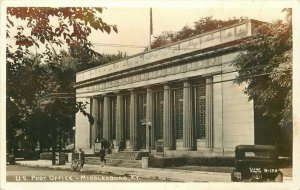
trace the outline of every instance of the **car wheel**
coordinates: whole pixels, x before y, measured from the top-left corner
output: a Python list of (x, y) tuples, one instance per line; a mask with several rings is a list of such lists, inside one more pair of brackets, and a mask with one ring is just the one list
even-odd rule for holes
[(280, 170), (275, 178), (275, 182), (283, 182), (283, 175), (281, 171)]
[(72, 161), (71, 168), (74, 172), (75, 171), (77, 166), (77, 162), (76, 161)]
[(238, 178), (234, 176), (234, 172), (236, 172), (236, 170), (233, 170), (231, 173), (231, 181), (234, 182), (238, 182), (240, 180)]
[(77, 163), (76, 167), (76, 171), (79, 172), (81, 169), (81, 163)]

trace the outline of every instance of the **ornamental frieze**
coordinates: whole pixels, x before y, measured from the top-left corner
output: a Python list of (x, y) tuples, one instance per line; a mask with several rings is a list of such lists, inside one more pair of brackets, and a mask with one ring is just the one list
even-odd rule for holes
[[(253, 26), (252, 21), (248, 21), (226, 29), (221, 29), (203, 34), (184, 41), (161, 48), (155, 49), (132, 56), (116, 62), (100, 66), (95, 68), (80, 72), (76, 74), (76, 81), (77, 83), (95, 78), (100, 77), (125, 70), (134, 68), (138, 66), (151, 64), (151, 63), (176, 56), (214, 46), (231, 41), (246, 37), (251, 35), (252, 31), (250, 26)], [(191, 66), (187, 65), (187, 70), (189, 70)]]

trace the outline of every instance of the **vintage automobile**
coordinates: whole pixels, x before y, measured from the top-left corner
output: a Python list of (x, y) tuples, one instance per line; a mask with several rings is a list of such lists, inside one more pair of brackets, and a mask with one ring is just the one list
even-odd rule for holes
[(283, 181), (283, 175), (281, 171), (279, 171), (279, 165), (278, 158), (275, 147), (271, 145), (238, 145), (235, 149), (235, 168), (231, 174), (231, 181), (238, 182), (238, 181), (255, 182), (264, 182), (268, 181), (281, 182)]

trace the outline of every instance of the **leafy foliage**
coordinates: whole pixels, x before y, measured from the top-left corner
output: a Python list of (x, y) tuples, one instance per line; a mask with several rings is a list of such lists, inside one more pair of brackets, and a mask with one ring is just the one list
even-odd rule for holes
[(96, 66), (102, 65), (106, 63), (112, 62), (123, 58), (126, 57), (126, 53), (120, 52), (117, 53), (119, 54), (103, 54), (97, 53), (92, 55), (92, 57), (89, 53), (89, 50), (84, 47), (72, 47), (70, 48), (69, 49), (69, 54), (74, 60), (77, 64), (76, 65), (76, 70), (77, 72), (91, 68), (95, 67)]
[(188, 38), (204, 33), (210, 31), (220, 28), (232, 25), (233, 24), (243, 21), (247, 19), (246, 17), (235, 18), (227, 20), (227, 21), (215, 19), (211, 16), (210, 17), (206, 17), (202, 18), (195, 22), (193, 27), (191, 27), (187, 25), (183, 27), (180, 31), (176, 32), (166, 31), (161, 34), (161, 35), (154, 37), (155, 38), (151, 44), (151, 48), (161, 47), (162, 46), (175, 42)]
[(256, 139), (256, 143), (270, 144), (274, 144), (277, 148), (280, 155), (292, 157), (293, 132), (292, 123), (292, 18), (291, 9), (284, 9), (287, 15), (285, 21), (279, 20), (272, 23), (266, 23), (262, 25), (257, 29), (252, 37), (246, 40), (240, 45), (239, 53), (232, 63), (238, 70), (238, 75), (235, 82), (239, 84), (246, 83), (247, 85), (244, 92), (248, 95), (249, 100), (254, 100), (254, 108)]
[(248, 39), (241, 45), (238, 56), (234, 60), (233, 65), (237, 67), (239, 71), (239, 75), (236, 79), (237, 84), (246, 83), (249, 85), (245, 88), (245, 93), (249, 95), (249, 99), (255, 101), (255, 108), (263, 115), (271, 117), (275, 120), (280, 122), (280, 126), (286, 126), (292, 122), (292, 29), (291, 10), (285, 9), (287, 13), (286, 21), (279, 20), (273, 23), (265, 23), (258, 28), (252, 38)]
[[(11, 7), (7, 9), (7, 28), (16, 27), (18, 31), (17, 35), (14, 37), (16, 41), (16, 45), (27, 46), (32, 46), (34, 45), (39, 46), (39, 41), (43, 44), (48, 43), (55, 44), (60, 46), (66, 43), (69, 47), (73, 45), (88, 44), (91, 46), (87, 37), (91, 34), (93, 28), (95, 30), (100, 30), (109, 34), (111, 31), (111, 27), (116, 33), (118, 28), (114, 25), (110, 25), (103, 21), (98, 15), (102, 13), (103, 8), (94, 8), (70, 7), (56, 8), (42, 7), (38, 8), (34, 7)], [(25, 21), (25, 26), (15, 26), (14, 19)], [(24, 28), (31, 30), (28, 34), (24, 34)], [(9, 38), (9, 31), (6, 32)]]
[[(7, 9), (7, 38), (14, 42), (15, 46), (8, 44), (6, 48), (7, 82), (7, 93), (6, 97), (7, 107), (7, 132), (8, 150), (15, 149), (19, 146), (18, 142), (23, 141), (24, 148), (34, 149), (38, 140), (42, 149), (49, 149), (51, 146), (53, 152), (57, 148), (61, 149), (74, 125), (74, 118), (77, 111), (84, 108), (84, 104), (75, 102), (75, 72), (116, 59), (126, 55), (121, 53), (118, 55), (103, 55), (94, 51), (88, 37), (93, 30), (99, 30), (103, 32), (110, 33), (111, 29), (117, 32), (116, 26), (107, 24), (99, 16), (102, 12), (104, 8), (80, 8), (76, 7), (54, 8), (12, 7)], [(53, 45), (62, 46), (68, 45), (70, 53), (64, 51), (57, 53)], [(30, 47), (40, 48), (45, 52), (32, 54)], [(76, 55), (71, 53), (71, 49), (84, 50), (76, 53)], [(12, 31), (17, 31), (16, 35), (12, 35)], [(93, 63), (94, 64), (86, 64), (86, 61)], [(102, 60), (98, 56), (102, 57)]]

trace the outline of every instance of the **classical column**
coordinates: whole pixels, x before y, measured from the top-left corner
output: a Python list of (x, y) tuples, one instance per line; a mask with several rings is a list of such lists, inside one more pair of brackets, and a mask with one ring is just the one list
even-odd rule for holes
[(170, 84), (165, 84), (164, 87), (164, 110), (163, 114), (164, 118), (163, 123), (163, 132), (164, 146), (164, 150), (173, 150), (174, 148), (174, 130), (172, 127), (172, 98), (171, 87), (168, 85)]
[(97, 125), (99, 120), (99, 112), (98, 114), (99, 108), (99, 103), (98, 99), (94, 98), (92, 100), (92, 108), (91, 113), (94, 119), (94, 123), (91, 127), (91, 134), (90, 138), (91, 136), (90, 143), (91, 141), (91, 146), (94, 146), (95, 139), (97, 138), (97, 127), (98, 129)]
[(132, 90), (129, 92), (131, 93), (130, 110), (130, 148), (128, 149), (133, 149), (133, 150), (137, 149), (137, 143), (138, 138), (137, 129), (137, 94)]
[(206, 112), (205, 116), (206, 132), (207, 146), (208, 148), (212, 148), (213, 146), (213, 81), (211, 77), (207, 77), (209, 78), (206, 78)]
[(193, 150), (195, 146), (195, 132), (193, 124), (192, 104), (192, 95), (190, 82), (186, 81), (184, 82), (183, 97), (183, 150)]
[(125, 139), (124, 128), (124, 107), (124, 100), (123, 96), (119, 93), (117, 93), (117, 102), (116, 119), (116, 145), (119, 146), (120, 141), (123, 139)]
[(150, 150), (151, 147), (151, 150), (155, 149), (155, 131), (154, 127), (153, 112), (153, 94), (151, 89), (149, 87), (147, 90), (147, 103), (146, 118), (146, 122), (149, 122), (150, 126), (150, 130), (148, 125), (147, 127), (146, 130), (146, 146), (147, 150)]
[(104, 96), (104, 111), (103, 116), (104, 114), (103, 121), (103, 138), (107, 139), (108, 140), (112, 139), (111, 138), (110, 130), (111, 124), (111, 114), (110, 97), (108, 96)]

